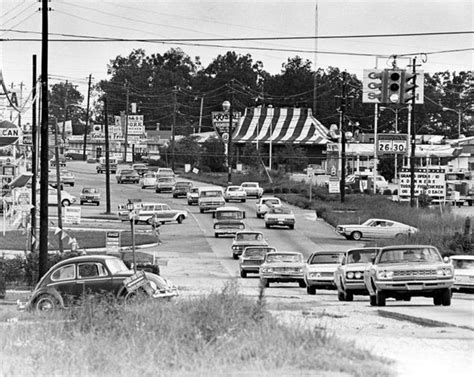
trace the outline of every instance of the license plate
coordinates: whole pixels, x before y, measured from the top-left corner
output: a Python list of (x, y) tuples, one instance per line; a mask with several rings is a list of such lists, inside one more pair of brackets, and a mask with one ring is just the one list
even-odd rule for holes
[(284, 221), (278, 221), (278, 224), (284, 224)]
[(93, 200), (89, 199), (86, 201), (90, 202)]
[(413, 285), (411, 284), (407, 286), (408, 290), (419, 290), (423, 289), (423, 285), (421, 284)]

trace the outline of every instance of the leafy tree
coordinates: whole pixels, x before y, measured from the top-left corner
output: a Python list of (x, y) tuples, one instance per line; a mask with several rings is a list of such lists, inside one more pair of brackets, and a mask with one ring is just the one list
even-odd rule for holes
[(198, 164), (200, 158), (201, 150), (199, 143), (197, 141), (198, 137), (188, 137), (183, 138), (175, 143), (175, 150), (176, 162), (181, 165), (190, 164), (194, 166)]
[(246, 143), (243, 147), (241, 153), (239, 157), (239, 161), (245, 165), (251, 168), (258, 169), (261, 165), (260, 160), (260, 156), (257, 150), (255, 145), (251, 143)]
[(302, 170), (307, 167), (308, 163), (308, 158), (306, 155), (305, 150), (301, 147), (290, 144), (287, 144), (282, 147), (278, 149), (275, 158), (275, 163), (279, 165), (284, 165), (286, 171), (295, 171)]
[(48, 95), (49, 100), (48, 111), (49, 116), (55, 118), (58, 122), (62, 122), (65, 120), (72, 120), (73, 134), (75, 129), (83, 127), (85, 119), (86, 110), (81, 107), (84, 99), (83, 95), (77, 90), (75, 85), (67, 81), (66, 82), (62, 82), (52, 85)]
[(209, 138), (201, 144), (201, 152), (200, 165), (201, 169), (207, 166), (211, 171), (220, 172), (225, 171), (225, 164), (224, 145), (221, 140), (214, 136)]

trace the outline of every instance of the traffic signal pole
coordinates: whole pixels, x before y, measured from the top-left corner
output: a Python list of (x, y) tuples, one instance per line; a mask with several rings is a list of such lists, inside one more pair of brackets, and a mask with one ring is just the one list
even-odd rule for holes
[(415, 161), (416, 141), (415, 118), (415, 103), (416, 97), (415, 93), (416, 87), (416, 57), (414, 57), (412, 63), (413, 83), (411, 103), (411, 107), (410, 111), (411, 115), (410, 119), (411, 133), (411, 142), (410, 165), (410, 203), (411, 207), (415, 207), (416, 203), (415, 198)]

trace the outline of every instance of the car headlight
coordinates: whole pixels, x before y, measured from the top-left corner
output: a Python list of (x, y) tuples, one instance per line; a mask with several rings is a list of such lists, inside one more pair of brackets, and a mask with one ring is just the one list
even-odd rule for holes
[(269, 267), (264, 267), (260, 269), (260, 272), (264, 273), (268, 273), (273, 272), (273, 268)]
[(221, 225), (220, 227), (220, 224), (215, 224), (214, 227), (214, 229), (220, 229)]
[(442, 268), (437, 270), (437, 276), (440, 277), (451, 277), (453, 276), (453, 272), (451, 268)]
[(239, 250), (239, 247), (237, 246), (232, 246), (232, 250)]
[(297, 267), (296, 272), (301, 273), (303, 272), (303, 268), (301, 267), (299, 268), (298, 269)]
[(362, 279), (363, 275), (361, 272), (357, 271), (354, 275), (356, 279)]
[(239, 229), (245, 229), (245, 228), (244, 224), (240, 224), (239, 227)]
[(382, 270), (378, 270), (376, 274), (377, 278), (382, 280), (383, 279), (387, 280), (389, 279), (393, 279), (393, 275), (394, 275), (393, 271)]
[(349, 279), (353, 279), (354, 277), (354, 273), (352, 272), (348, 272), (346, 275), (347, 278)]

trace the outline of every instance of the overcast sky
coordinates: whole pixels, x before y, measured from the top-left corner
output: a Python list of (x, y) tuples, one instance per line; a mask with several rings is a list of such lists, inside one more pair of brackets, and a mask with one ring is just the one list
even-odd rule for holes
[[(258, 1), (241, 1), (221, 0), (216, 2), (191, 0), (159, 1), (120, 1), (52, 0), (50, 4), (49, 23), (50, 38), (61, 38), (51, 33), (58, 33), (96, 37), (127, 38), (224, 38), (321, 36), (473, 31), (473, 0), (452, 0), (436, 1), (402, 0), (395, 1), (377, 0), (353, 1), (349, 0), (289, 1), (262, 0)], [(290, 57), (299, 55), (321, 67), (335, 66), (360, 76), (364, 68), (387, 68), (391, 60), (374, 57), (410, 53), (416, 54), (426, 53), (426, 62), (422, 63), (420, 54), (418, 61), (426, 72), (473, 70), (474, 34), (407, 37), (303, 40), (185, 42), (188, 44), (121, 42), (49, 42), (49, 61), (50, 85), (66, 79), (79, 85), (78, 89), (85, 94), (88, 74), (92, 74), (95, 82), (107, 78), (107, 63), (118, 55), (127, 56), (133, 49), (144, 48), (147, 54), (162, 53), (173, 47), (178, 47), (191, 57), (199, 56), (205, 67), (217, 56), (231, 50), (241, 54), (251, 54), (254, 61), (261, 60), (266, 70), (273, 74), (281, 72), (281, 66)], [(37, 0), (0, 0), (0, 39), (0, 68), (7, 84), (23, 82), (30, 89), (32, 54), (38, 54), (38, 65), (41, 61), (41, 41), (27, 42), (4, 41), (15, 38), (41, 38), (41, 14)], [(399, 67), (405, 67), (409, 60), (399, 60)], [(37, 32), (37, 34), (12, 32), (15, 30)], [(441, 51), (471, 49), (471, 51), (445, 52)], [(215, 46), (196, 46), (198, 42)]]

